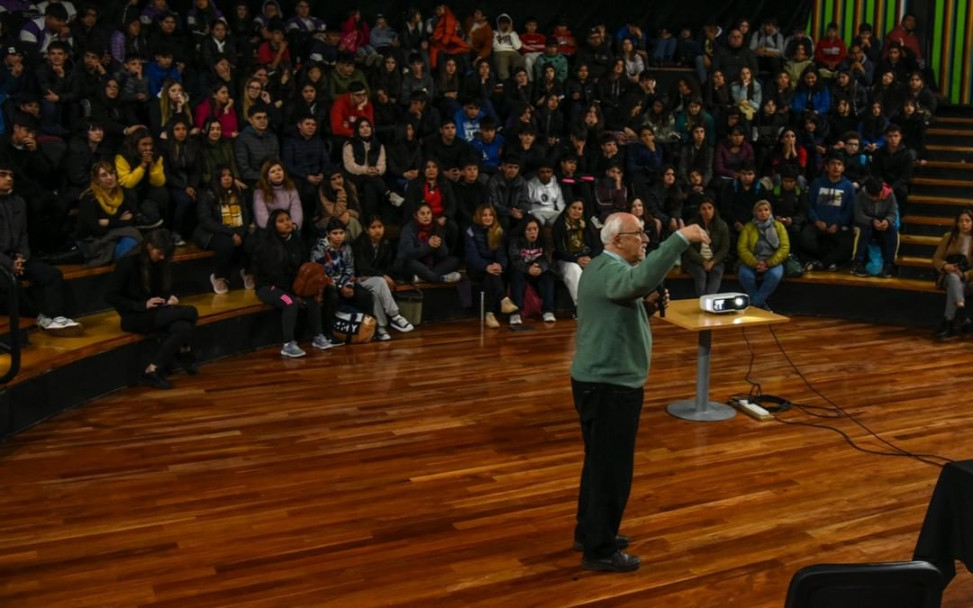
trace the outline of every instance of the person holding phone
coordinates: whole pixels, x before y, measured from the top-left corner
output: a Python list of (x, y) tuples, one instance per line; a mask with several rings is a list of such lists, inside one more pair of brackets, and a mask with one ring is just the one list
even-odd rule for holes
[(140, 250), (119, 260), (110, 278), (105, 299), (120, 315), (122, 331), (143, 334), (163, 334), (162, 342), (140, 376), (140, 383), (159, 389), (174, 388), (166, 376), (174, 362), (190, 375), (198, 374), (198, 364), (191, 349), (191, 343), (198, 315), (195, 307), (180, 304), (179, 298), (172, 292), (172, 256), (174, 248), (170, 231), (158, 229), (147, 234)]

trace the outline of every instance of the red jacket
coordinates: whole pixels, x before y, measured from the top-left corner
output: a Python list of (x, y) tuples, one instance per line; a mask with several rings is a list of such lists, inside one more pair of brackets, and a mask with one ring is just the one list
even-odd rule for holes
[(372, 104), (368, 102), (363, 109), (359, 110), (352, 101), (350, 93), (345, 93), (337, 98), (334, 103), (331, 110), (331, 122), (332, 132), (335, 136), (350, 137), (354, 136), (354, 130), (355, 122), (361, 118), (366, 118), (374, 125), (374, 113)]

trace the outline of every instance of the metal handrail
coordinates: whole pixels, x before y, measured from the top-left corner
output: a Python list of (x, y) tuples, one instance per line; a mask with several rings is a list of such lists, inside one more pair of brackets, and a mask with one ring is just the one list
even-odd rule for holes
[(0, 290), (7, 294), (7, 302), (10, 327), (10, 344), (0, 343), (0, 350), (10, 353), (10, 368), (0, 379), (0, 385), (7, 385), (20, 371), (21, 359), (19, 299), (19, 281), (8, 268), (0, 266)]

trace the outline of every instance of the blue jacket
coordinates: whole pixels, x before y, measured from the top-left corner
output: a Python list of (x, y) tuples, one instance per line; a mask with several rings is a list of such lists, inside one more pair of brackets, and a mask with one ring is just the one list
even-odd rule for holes
[(826, 176), (822, 176), (813, 181), (809, 190), (809, 201), (810, 207), (808, 216), (811, 223), (821, 220), (829, 226), (851, 227), (854, 216), (854, 202), (856, 194), (852, 182), (843, 176), (838, 182), (833, 182)]
[(487, 232), (482, 226), (474, 225), (465, 230), (465, 247), (466, 263), (468, 267), (483, 272), (489, 264), (499, 263), (505, 270), (508, 264), (508, 259), (505, 244), (501, 243), (497, 249), (489, 249)]

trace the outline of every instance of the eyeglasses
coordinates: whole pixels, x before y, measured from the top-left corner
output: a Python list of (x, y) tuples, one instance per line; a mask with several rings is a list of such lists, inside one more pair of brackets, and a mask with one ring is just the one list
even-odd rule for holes
[(621, 232), (617, 233), (617, 236), (622, 236), (629, 235), (638, 236), (639, 239), (649, 240), (648, 235), (642, 231), (629, 231), (627, 232)]

